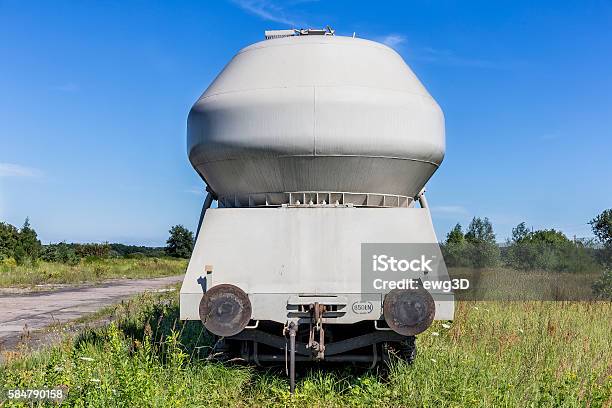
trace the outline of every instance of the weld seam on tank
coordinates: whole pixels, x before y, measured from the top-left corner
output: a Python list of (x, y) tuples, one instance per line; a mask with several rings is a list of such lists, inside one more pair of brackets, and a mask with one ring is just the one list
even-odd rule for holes
[[(435, 99), (430, 95), (414, 92), (383, 87), (376, 87), (361, 85), (316, 85), (315, 88), (350, 88), (374, 90), (382, 90), (395, 93), (411, 95), (421, 97), (435, 102)], [(244, 93), (252, 91), (264, 90), (287, 89), (300, 89), (313, 87), (310, 85), (303, 85), (301, 86), (295, 85), (289, 87), (285, 86), (263, 87), (259, 87), (225, 91), (213, 93), (200, 97), (193, 106), (198, 105), (198, 102), (217, 96), (236, 93)]]
[(355, 155), (331, 154), (301, 154), (299, 155), (284, 155), (272, 156), (272, 155), (264, 157), (260, 156), (245, 156), (233, 158), (228, 158), (206, 161), (194, 161), (193, 165), (207, 164), (226, 161), (234, 161), (255, 159), (256, 160), (264, 160), (274, 158), (283, 158), (306, 157), (304, 158), (313, 157), (321, 158), (330, 157), (344, 157), (367, 158), (376, 158), (385, 159), (402, 160), (413, 161), (433, 165), (437, 167), (441, 166), (431, 161), (421, 159), (386, 156)]

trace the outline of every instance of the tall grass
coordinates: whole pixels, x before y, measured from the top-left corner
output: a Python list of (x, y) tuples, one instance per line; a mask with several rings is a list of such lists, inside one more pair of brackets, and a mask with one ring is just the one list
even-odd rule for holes
[(187, 260), (171, 258), (139, 258), (135, 259), (121, 258), (100, 258), (91, 257), (81, 260), (77, 265), (40, 261), (32, 264), (22, 265), (6, 264), (0, 263), (0, 287), (17, 286), (30, 286), (42, 284), (57, 284), (91, 282), (117, 278), (143, 278), (176, 275), (184, 273), (187, 265)]
[(438, 321), (418, 338), (419, 355), (412, 366), (396, 361), (386, 376), (376, 370), (361, 371), (346, 367), (325, 370), (314, 367), (299, 377), (296, 394), (291, 398), (287, 379), (282, 372), (209, 362), (205, 358), (211, 342), (199, 323), (177, 321), (178, 311), (176, 294), (146, 295), (116, 307), (112, 314), (116, 322), (107, 327), (84, 332), (76, 340), (67, 341), (49, 351), (9, 361), (0, 374), (0, 388), (68, 387), (68, 398), (64, 403), (71, 406), (146, 406), (166, 407), (185, 406), (236, 407), (253, 406), (338, 407), (353, 406), (434, 407), (443, 406), (518, 407), (609, 407), (612, 401), (612, 327), (612, 304), (604, 302), (458, 302), (456, 320), (449, 326)]
[(456, 297), (462, 300), (528, 301), (535, 300), (594, 300), (597, 296), (593, 293), (592, 284), (601, 277), (601, 271), (580, 273), (554, 272), (539, 270), (525, 271), (508, 268), (496, 267), (479, 269), (462, 267), (460, 268), (449, 268), (449, 275), (453, 278), (465, 278), (469, 280), (470, 286), (469, 290), (459, 290), (455, 292)]

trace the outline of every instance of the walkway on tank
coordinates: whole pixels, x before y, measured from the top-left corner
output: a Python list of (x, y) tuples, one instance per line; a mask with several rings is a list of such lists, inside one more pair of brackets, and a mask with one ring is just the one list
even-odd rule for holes
[[(158, 278), (131, 280), (132, 279), (113, 280), (100, 285), (71, 287), (65, 288), (59, 290), (21, 294), (0, 295), (0, 351), (11, 350), (25, 337), (38, 337), (35, 332), (53, 324), (59, 324), (68, 322), (93, 313), (101, 309), (143, 292), (164, 290), (168, 286), (182, 281), (183, 275)], [(48, 339), (40, 339), (39, 343), (52, 342)]]

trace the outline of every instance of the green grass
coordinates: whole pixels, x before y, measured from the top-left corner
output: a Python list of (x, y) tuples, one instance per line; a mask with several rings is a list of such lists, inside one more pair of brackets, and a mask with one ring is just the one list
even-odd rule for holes
[(87, 258), (74, 265), (40, 261), (34, 264), (22, 265), (0, 264), (0, 287), (21, 287), (48, 284), (64, 284), (97, 282), (109, 279), (122, 278), (141, 278), (177, 275), (183, 273), (187, 266), (187, 260), (170, 258), (140, 258), (136, 259), (116, 258), (103, 259), (97, 258)]
[(107, 327), (85, 331), (79, 336), (49, 350), (12, 359), (0, 370), (0, 388), (28, 388), (66, 386), (69, 390), (66, 406), (149, 406), (163, 407), (186, 406), (236, 407), (253, 406), (339, 407), (350, 406), (436, 407), (441, 406), (522, 407), (610, 407), (612, 400), (612, 327), (612, 303), (606, 302), (458, 302), (455, 320), (448, 329), (437, 322), (418, 338), (419, 355), (412, 367), (396, 361), (386, 378), (375, 371), (356, 371), (347, 367), (330, 370), (314, 369), (299, 378), (295, 397), (290, 396), (286, 376), (275, 371), (208, 362), (205, 357), (210, 341), (199, 322), (178, 322), (177, 293), (166, 293), (158, 295), (144, 295), (106, 311), (116, 322)]

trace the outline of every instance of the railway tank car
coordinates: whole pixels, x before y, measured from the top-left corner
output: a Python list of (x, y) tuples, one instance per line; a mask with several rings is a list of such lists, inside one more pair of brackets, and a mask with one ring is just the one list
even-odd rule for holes
[(280, 30), (266, 32), (266, 39), (240, 50), (194, 104), (188, 116), (187, 141), (189, 161), (207, 185), (208, 194), (204, 203), (194, 249), (180, 293), (181, 319), (201, 320), (208, 331), (222, 339), (219, 347), (239, 353), (244, 359), (259, 364), (288, 361), (292, 380), (296, 361), (352, 362), (376, 365), (394, 350), (409, 361), (415, 356), (414, 336), (428, 328), (433, 319), (450, 320), (454, 315), (453, 293), (416, 287), (371, 289), (363, 276), (370, 263), (369, 245), (427, 245), (434, 249), (437, 267), (414, 281), (448, 279), (424, 195), (425, 185), (443, 161), (445, 150), (444, 116), (439, 106), (397, 52), (383, 44), (359, 38), (336, 36), (330, 28), (322, 30)]

